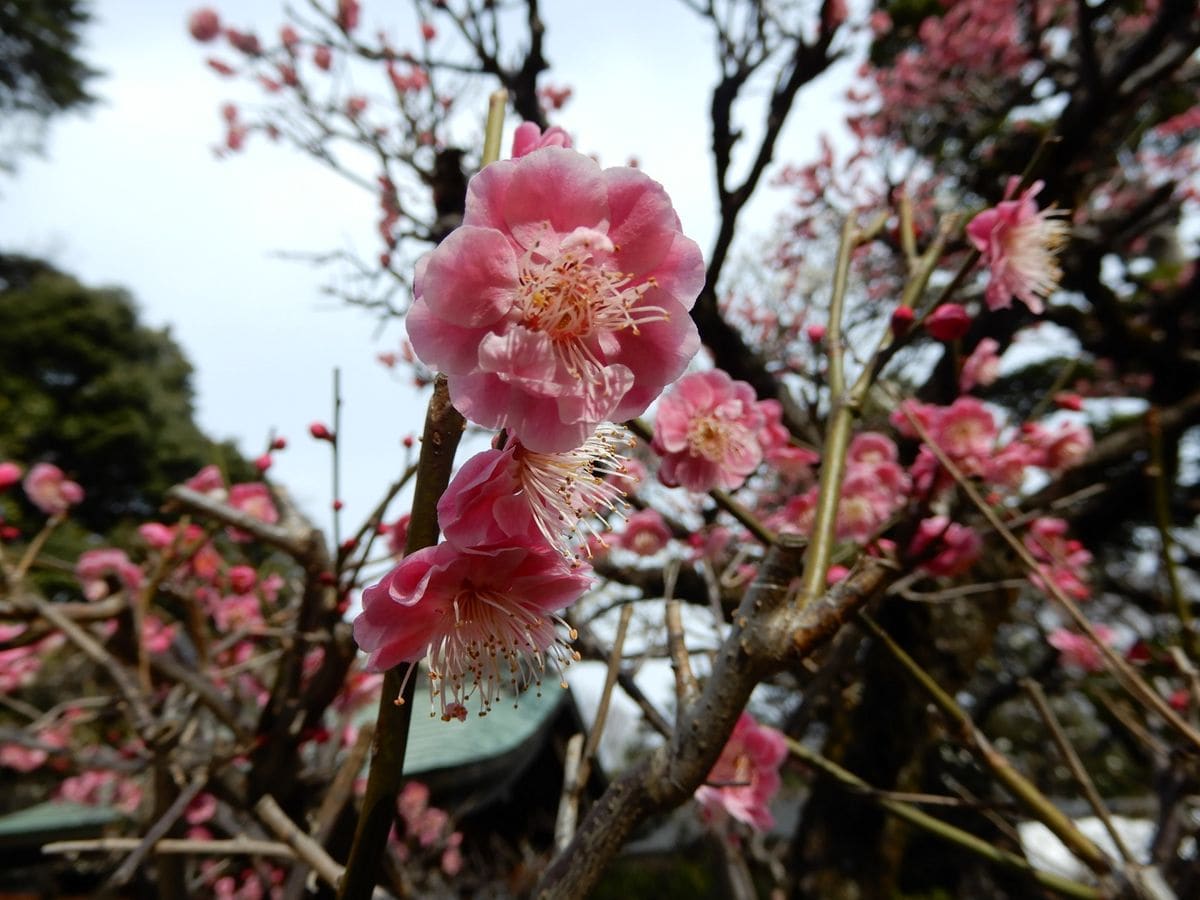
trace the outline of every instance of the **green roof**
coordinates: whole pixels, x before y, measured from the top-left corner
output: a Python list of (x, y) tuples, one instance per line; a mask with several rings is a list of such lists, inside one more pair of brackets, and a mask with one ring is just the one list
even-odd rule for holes
[(99, 834), (104, 827), (125, 818), (120, 813), (109, 807), (88, 806), (66, 801), (49, 801), (0, 817), (0, 845), (29, 845), (46, 841), (71, 839), (87, 835)]
[(439, 716), (424, 714), (421, 685), (417, 689), (404, 766), (404, 774), (413, 775), (475, 763), (501, 756), (516, 749), (537, 732), (567, 698), (567, 691), (548, 678), (539, 695), (536, 688), (524, 693), (513, 702), (500, 701), (483, 717), (473, 710), (466, 720), (443, 722)]

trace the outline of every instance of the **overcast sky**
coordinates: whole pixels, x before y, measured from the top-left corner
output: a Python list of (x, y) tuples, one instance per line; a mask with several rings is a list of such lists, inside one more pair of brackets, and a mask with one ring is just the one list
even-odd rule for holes
[[(169, 328), (194, 364), (199, 423), (212, 437), (234, 437), (249, 456), (261, 452), (272, 429), (292, 442), (271, 471), (319, 522), (327, 522), (331, 497), (327, 447), (307, 438), (308, 423), (329, 418), (332, 369), (341, 367), (343, 399), (343, 495), (349, 527), (361, 521), (402, 464), (402, 436), (420, 431), (424, 402), (401, 376), (376, 363), (375, 354), (396, 348), (403, 332), (397, 322), (380, 331), (378, 320), (322, 297), (323, 274), (304, 264), (278, 258), (279, 252), (357, 249), (365, 259), (378, 253), (375, 200), (297, 153), (253, 139), (247, 152), (222, 161), (211, 150), (223, 137), (219, 105), (238, 91), (203, 65), (208, 50), (189, 39), (184, 23), (195, 2), (97, 0), (84, 56), (106, 74), (93, 87), (102, 99), (93, 112), (54, 123), (44, 159), (25, 159), (16, 177), (0, 180), (0, 247), (48, 259), (90, 285), (123, 286), (133, 294), (148, 325)], [(571, 85), (575, 96), (558, 121), (574, 133), (578, 147), (611, 166), (636, 156), (647, 173), (667, 186), (687, 232), (707, 249), (715, 226), (707, 118), (708, 94), (715, 76), (707, 29), (679, 3), (624, 0), (597, 6), (564, 1), (544, 4), (552, 83)], [(832, 128), (828, 87), (808, 95), (780, 145), (779, 160), (810, 159), (819, 129)], [(245, 0), (216, 7), (230, 25), (272, 36), (281, 22), (282, 0)], [(366, 1), (363, 26), (372, 32), (385, 23), (401, 45), (413, 45), (415, 22), (405, 3)], [(760, 213), (757, 226), (766, 229), (770, 214)], [(399, 10), (391, 23), (378, 17)]]

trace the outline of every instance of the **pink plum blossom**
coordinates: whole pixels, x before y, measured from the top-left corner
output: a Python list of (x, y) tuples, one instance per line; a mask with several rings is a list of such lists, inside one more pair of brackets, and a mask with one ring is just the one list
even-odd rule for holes
[(517, 159), (491, 163), (470, 181), (463, 224), (416, 266), (415, 299), (406, 323), (412, 347), (422, 362), (447, 374), (452, 402), (469, 420), (490, 428), (505, 428), (526, 447), (539, 453), (579, 447), (600, 421), (622, 421), (638, 415), (681, 373), (700, 346), (696, 328), (688, 313), (704, 281), (703, 262), (697, 245), (681, 233), (679, 221), (663, 188), (638, 170), (627, 168), (602, 169), (589, 157), (561, 147), (543, 147)]
[[(260, 481), (233, 485), (230, 489), (228, 499), (229, 505), (265, 523), (273, 524), (278, 521), (279, 515), (272, 499), (268, 486)], [(250, 540), (249, 536), (237, 529), (229, 529), (231, 539), (243, 542)]]
[(520, 691), (532, 683), (540, 684), (547, 660), (560, 671), (574, 657), (558, 628), (564, 624), (556, 613), (575, 601), (592, 583), (588, 567), (573, 564), (541, 545), (516, 542), (487, 554), (467, 554), (448, 542), (410, 554), (379, 582), (363, 591), (363, 610), (353, 623), (354, 636), (360, 648), (368, 653), (367, 668), (378, 672), (428, 656), (431, 698), (439, 700), (443, 719), (466, 717), (466, 703), (477, 695), (481, 714), (487, 712), (507, 686)]
[(920, 521), (909, 551), (915, 557), (921, 558), (921, 568), (933, 575), (950, 577), (963, 574), (970, 569), (979, 558), (982, 548), (982, 540), (974, 529), (951, 521), (945, 516), (934, 516)]
[(26, 496), (38, 509), (49, 516), (65, 513), (73, 505), (80, 503), (84, 497), (84, 491), (77, 483), (68, 479), (60, 468), (50, 463), (41, 462), (34, 465), (25, 476), (23, 486)]
[[(874, 432), (863, 432), (855, 436), (847, 450), (847, 463), (839, 500), (835, 535), (838, 540), (848, 540), (864, 544), (875, 538), (891, 517), (904, 504), (911, 489), (911, 480), (897, 461), (898, 451), (893, 441), (885, 435)], [(794, 496), (776, 513), (768, 517), (768, 524), (786, 533), (810, 534), (818, 495), (818, 488), (814, 486), (807, 491)]]
[(798, 446), (791, 444), (791, 436), (782, 420), (783, 410), (781, 402), (774, 399), (758, 400), (758, 407), (765, 417), (759, 440), (765, 460), (779, 473), (788, 477), (800, 479), (807, 479), (812, 477), (812, 467), (820, 461), (820, 454), (808, 448)]
[(990, 269), (985, 298), (990, 309), (1009, 308), (1014, 297), (1024, 303), (1036, 315), (1044, 310), (1043, 300), (1056, 290), (1062, 273), (1056, 258), (1057, 252), (1069, 236), (1069, 225), (1061, 218), (1062, 213), (1053, 209), (1039, 211), (1034, 199), (1044, 185), (1042, 181), (1035, 182), (1016, 199), (1012, 199), (1020, 180), (1012, 177), (1008, 183), (1003, 200), (995, 207), (978, 214), (967, 226), (967, 235), (982, 255), (982, 262)]
[(965, 394), (977, 386), (985, 387), (994, 383), (999, 374), (1000, 358), (997, 352), (999, 345), (995, 339), (988, 337), (981, 340), (963, 363), (959, 381), (959, 390)]
[(1092, 554), (1078, 541), (1066, 537), (1068, 526), (1066, 521), (1058, 518), (1042, 517), (1033, 521), (1024, 537), (1024, 545), (1038, 562), (1038, 573), (1030, 576), (1030, 580), (1038, 587), (1048, 592), (1052, 583), (1066, 595), (1077, 600), (1086, 600), (1090, 598), (1091, 590), (1087, 582), (1086, 568), (1092, 561)]
[(619, 546), (643, 556), (651, 556), (662, 550), (672, 538), (672, 534), (661, 514), (650, 508), (635, 511), (627, 518), (625, 528), (617, 539)]
[(124, 551), (116, 548), (104, 548), (86, 551), (80, 555), (75, 566), (75, 575), (80, 582), (85, 596), (88, 600), (95, 601), (108, 596), (110, 592), (109, 577), (114, 576), (126, 590), (135, 591), (140, 588), (143, 580), (143, 574), (140, 567), (132, 563)]
[(762, 461), (763, 449), (759, 441), (767, 420), (749, 383), (734, 380), (720, 369), (685, 375), (662, 400), (655, 419), (653, 449), (661, 455), (659, 478), (667, 486), (683, 486), (691, 491), (704, 492), (717, 487), (732, 490), (741, 486)]
[(758, 724), (748, 712), (742, 712), (718, 760), (706, 778), (706, 783), (696, 790), (695, 796), (707, 815), (718, 819), (727, 815), (760, 831), (766, 831), (774, 825), (774, 819), (768, 804), (780, 786), (779, 768), (787, 754), (787, 746), (783, 735), (776, 729)]
[[(1088, 673), (1102, 671), (1104, 667), (1102, 652), (1089, 637), (1063, 628), (1057, 628), (1050, 633), (1047, 638), (1048, 643), (1059, 651), (1061, 660), (1064, 664)], [(1104, 645), (1113, 646), (1116, 638), (1115, 632), (1108, 626), (1101, 624), (1091, 626)]]
[(541, 541), (566, 556), (570, 556), (569, 541), (581, 535), (600, 533), (592, 517), (597, 516), (603, 528), (605, 512), (615, 512), (624, 507), (624, 495), (620, 481), (625, 462), (618, 448), (632, 443), (624, 429), (605, 424), (577, 448), (561, 453), (537, 453), (512, 440), (504, 449), (485, 450), (470, 459), (456, 475), (438, 503), (438, 519), (446, 540), (465, 552), (487, 552), (516, 540), (534, 543)]
[(224, 476), (218, 466), (213, 463), (205, 466), (183, 484), (187, 487), (196, 491), (218, 499), (224, 499), (226, 492)]
[(542, 132), (539, 126), (532, 122), (524, 122), (515, 129), (512, 148), (512, 158), (522, 157), (538, 149), (553, 146), (570, 149), (574, 146), (569, 134), (561, 127), (553, 126)]

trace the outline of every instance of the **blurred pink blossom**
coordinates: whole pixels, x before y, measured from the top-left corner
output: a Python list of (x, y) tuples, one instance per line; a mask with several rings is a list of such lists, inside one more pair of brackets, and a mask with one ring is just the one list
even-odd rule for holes
[(23, 486), (26, 496), (38, 509), (49, 516), (65, 513), (73, 505), (80, 503), (84, 497), (84, 491), (77, 483), (68, 479), (60, 468), (50, 463), (41, 462), (34, 465), (25, 476)]
[(1039, 211), (1033, 199), (1043, 187), (1043, 181), (1035, 182), (1016, 199), (1012, 199), (1020, 180), (1014, 177), (1009, 180), (1003, 200), (995, 207), (978, 214), (967, 226), (968, 237), (982, 255), (982, 263), (988, 267), (990, 275), (985, 297), (989, 309), (1009, 308), (1014, 297), (1020, 300), (1036, 315), (1044, 310), (1043, 300), (1055, 291), (1062, 274), (1056, 258), (1057, 252), (1069, 236), (1069, 227), (1062, 217), (1062, 212), (1052, 209)]
[(706, 778), (706, 783), (696, 790), (695, 796), (708, 816), (719, 819), (727, 814), (759, 831), (767, 831), (775, 823), (768, 804), (780, 786), (779, 768), (788, 753), (784, 737), (777, 729), (758, 724), (748, 712), (742, 712), (721, 755)]
[(635, 512), (628, 516), (623, 531), (617, 536), (617, 544), (623, 548), (643, 556), (651, 556), (659, 552), (670, 542), (672, 535), (660, 513), (653, 509), (647, 508)]

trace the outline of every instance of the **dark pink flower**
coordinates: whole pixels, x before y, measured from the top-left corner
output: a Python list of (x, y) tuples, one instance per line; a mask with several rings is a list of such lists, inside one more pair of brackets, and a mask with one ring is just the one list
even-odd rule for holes
[(223, 498), (226, 494), (224, 477), (219, 467), (213, 463), (203, 467), (196, 475), (184, 482), (185, 486), (200, 493), (219, 498)]
[(653, 448), (661, 456), (659, 478), (667, 486), (682, 486), (694, 492), (705, 492), (714, 488), (735, 489), (741, 486), (762, 460), (763, 450), (760, 441), (765, 433), (767, 417), (749, 384), (734, 380), (721, 369), (685, 375), (661, 401), (655, 418)]
[(545, 546), (516, 543), (488, 554), (466, 554), (448, 542), (410, 554), (377, 584), (363, 590), (363, 611), (354, 622), (354, 635), (359, 647), (369, 654), (366, 667), (378, 672), (428, 656), (431, 697), (439, 700), (443, 719), (466, 717), (465, 704), (477, 695), (480, 712), (485, 714), (506, 689), (522, 690), (532, 683), (540, 684), (548, 662), (560, 672), (574, 657), (559, 629), (564, 624), (556, 613), (575, 601), (592, 583), (588, 567), (571, 564)]
[(192, 37), (199, 42), (210, 42), (220, 34), (221, 28), (218, 14), (212, 8), (204, 7), (194, 11), (188, 18), (188, 30)]
[(36, 463), (26, 475), (23, 484), (23, 488), (28, 499), (40, 510), (47, 515), (52, 516), (64, 513), (73, 505), (80, 503), (84, 497), (84, 490), (74, 481), (68, 480), (60, 468), (51, 463)]
[(579, 446), (601, 421), (621, 421), (639, 415), (680, 374), (700, 346), (696, 327), (687, 313), (703, 283), (703, 262), (697, 245), (681, 233), (677, 217), (663, 188), (638, 170), (626, 168), (601, 169), (590, 157), (558, 147), (545, 147), (520, 158), (492, 163), (470, 181), (463, 225), (417, 265), (414, 303), (406, 321), (413, 349), (421, 361), (448, 374), (452, 401), (467, 418), (488, 428), (505, 428), (532, 451), (555, 452)]
[(245, 594), (253, 590), (257, 583), (257, 571), (250, 565), (237, 565), (229, 568), (228, 578), (231, 589), (238, 594)]
[(1092, 595), (1087, 579), (1087, 569), (1093, 558), (1090, 552), (1077, 540), (1066, 538), (1068, 523), (1060, 518), (1042, 517), (1033, 521), (1024, 537), (1024, 545), (1038, 562), (1038, 574), (1030, 574), (1030, 581), (1040, 589), (1049, 592), (1051, 583), (1072, 599), (1087, 600)]
[(327, 72), (332, 66), (332, 52), (331, 48), (325, 45), (318, 45), (313, 52), (313, 60), (315, 65), (320, 69)]
[(788, 753), (784, 735), (775, 729), (758, 724), (748, 712), (742, 712), (720, 757), (695, 795), (708, 815), (718, 817), (728, 815), (760, 831), (769, 830), (775, 822), (768, 804), (780, 786), (779, 768)]
[(985, 298), (990, 309), (1009, 308), (1014, 297), (1022, 301), (1036, 315), (1044, 310), (1043, 300), (1056, 289), (1062, 273), (1055, 257), (1069, 236), (1069, 226), (1062, 218), (1063, 212), (1052, 209), (1039, 211), (1033, 199), (1044, 185), (1042, 181), (1035, 182), (1016, 199), (1011, 199), (1020, 180), (1012, 177), (1009, 182), (1002, 202), (976, 216), (966, 228), (969, 238), (982, 255), (983, 264), (990, 269)]
[[(266, 523), (273, 524), (278, 521), (279, 515), (271, 496), (268, 486), (261, 482), (234, 484), (229, 491), (228, 502), (230, 506)], [(232, 540), (246, 542), (253, 538), (241, 531), (232, 528), (227, 531)]]
[(386, 526), (386, 535), (389, 553), (393, 556), (398, 558), (404, 556), (411, 519), (411, 514), (406, 513), (402, 515), (394, 522), (390, 526)]

